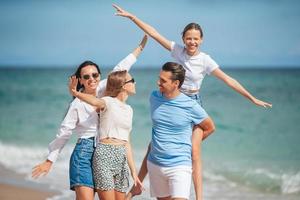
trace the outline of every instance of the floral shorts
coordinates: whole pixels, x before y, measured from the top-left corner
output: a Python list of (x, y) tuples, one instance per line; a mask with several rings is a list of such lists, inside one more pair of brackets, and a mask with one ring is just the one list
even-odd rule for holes
[(98, 189), (106, 191), (109, 190), (115, 190), (121, 192), (126, 192), (129, 186), (129, 174), (127, 161), (126, 154), (126, 149), (124, 145), (117, 145), (98, 143), (98, 144), (94, 153), (93, 160), (93, 173), (95, 185), (95, 189)]

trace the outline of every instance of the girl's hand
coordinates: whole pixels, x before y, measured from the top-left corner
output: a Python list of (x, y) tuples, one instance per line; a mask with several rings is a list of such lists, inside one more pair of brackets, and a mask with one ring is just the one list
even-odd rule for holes
[(253, 101), (253, 103), (259, 106), (261, 106), (265, 108), (272, 108), (272, 104), (265, 102), (255, 98)]
[(40, 164), (35, 166), (34, 168), (33, 166), (32, 174), (32, 178), (36, 179), (37, 178), (41, 176), (41, 175), (44, 176), (48, 174), (52, 166), (52, 162), (48, 160), (46, 160), (46, 161)]
[(78, 78), (77, 80), (76, 76), (71, 76), (69, 79), (69, 86), (68, 84), (70, 94), (73, 96), (76, 96), (77, 90), (76, 90), (78, 82)]
[(126, 17), (131, 19), (135, 17), (130, 13), (123, 9), (117, 5), (116, 4), (112, 4), (112, 6), (116, 9), (117, 13), (116, 11), (115, 15), (120, 16)]

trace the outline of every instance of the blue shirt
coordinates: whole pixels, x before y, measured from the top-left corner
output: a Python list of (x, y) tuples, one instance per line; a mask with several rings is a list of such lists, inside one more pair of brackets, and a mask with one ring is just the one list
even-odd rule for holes
[(200, 123), (208, 117), (208, 116), (204, 109), (194, 100), (182, 93), (173, 99), (168, 99), (163, 96), (161, 92), (157, 91), (153, 91), (150, 97), (151, 114), (152, 124), (152, 132), (151, 149), (147, 159), (157, 165), (166, 167), (181, 166), (179, 165), (190, 166), (192, 165), (191, 154), (192, 147), (191, 140), (193, 126)]

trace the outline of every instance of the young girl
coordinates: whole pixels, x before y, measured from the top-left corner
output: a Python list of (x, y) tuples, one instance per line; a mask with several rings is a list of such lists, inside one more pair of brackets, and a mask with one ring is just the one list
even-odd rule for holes
[[(188, 24), (184, 29), (182, 33), (182, 38), (184, 46), (178, 44), (165, 38), (156, 30), (151, 26), (144, 22), (134, 15), (126, 11), (117, 5), (112, 5), (117, 11), (116, 15), (125, 17), (131, 20), (146, 33), (165, 48), (171, 52), (172, 57), (186, 69), (186, 74), (184, 82), (180, 91), (201, 103), (199, 95), (202, 82), (206, 74), (211, 74), (221, 80), (230, 87), (242, 95), (256, 105), (264, 107), (272, 107), (271, 104), (260, 100), (251, 95), (240, 83), (222, 71), (214, 60), (208, 55), (200, 51), (200, 46), (203, 40), (203, 32), (200, 26), (195, 23)], [(193, 160), (193, 179), (195, 187), (196, 197), (197, 199), (201, 199), (202, 193), (201, 167), (200, 154), (199, 155), (201, 140), (205, 139), (208, 135), (203, 134), (203, 130), (199, 127), (194, 127), (192, 140), (193, 148), (192, 152)]]
[(126, 70), (124, 71), (120, 71), (112, 72), (108, 77), (105, 97), (98, 99), (92, 95), (81, 93), (75, 90), (77, 83), (76, 77), (72, 77), (70, 84), (70, 90), (72, 95), (94, 106), (100, 110), (100, 137), (96, 139), (99, 142), (95, 150), (93, 158), (93, 173), (95, 182), (95, 186), (100, 200), (123, 200), (125, 197), (125, 193), (129, 186), (128, 165), (135, 185), (142, 187), (141, 183), (137, 176), (130, 143), (129, 137), (132, 127), (132, 122), (133, 112), (131, 107), (125, 103), (128, 97), (135, 94), (135, 81)]
[[(53, 164), (57, 159), (64, 146), (70, 138), (73, 132), (77, 132), (78, 140), (70, 159), (69, 173), (70, 183), (70, 189), (76, 191), (76, 199), (83, 199), (90, 200), (94, 199), (94, 182), (92, 172), (92, 158), (94, 151), (94, 139), (98, 132), (98, 127), (99, 119), (97, 111), (96, 113), (96, 108), (76, 98), (70, 104), (68, 111), (54, 140), (49, 145), (49, 154), (46, 160), (42, 163), (34, 167), (32, 173), (32, 178), (38, 178), (39, 176), (48, 174)], [(100, 81), (100, 76), (101, 74), (98, 65), (90, 61), (86, 61), (80, 65), (76, 71), (75, 75), (79, 80), (77, 90), (83, 92), (82, 93), (100, 97), (102, 96), (106, 87), (106, 79)], [(124, 70), (129, 70), (134, 63), (144, 47), (147, 41), (147, 36), (145, 36), (137, 48), (117, 65), (114, 67), (113, 71)]]

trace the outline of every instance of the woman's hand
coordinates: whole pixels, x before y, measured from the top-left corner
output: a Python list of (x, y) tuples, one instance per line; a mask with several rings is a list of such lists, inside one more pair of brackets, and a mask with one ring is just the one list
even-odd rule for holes
[(141, 49), (142, 50), (143, 50), (147, 42), (148, 38), (149, 37), (145, 34), (140, 44), (139, 45)]
[(134, 195), (139, 194), (141, 194), (143, 190), (145, 190), (142, 183), (139, 179), (137, 175), (133, 175), (132, 177), (134, 182), (133, 189), (132, 187)]
[(118, 5), (114, 4), (112, 6), (116, 9), (117, 13), (116, 11), (115, 15), (120, 16), (126, 17), (130, 19), (133, 19), (134, 17), (134, 15), (133, 15), (120, 7)]
[(44, 161), (43, 163), (39, 164), (34, 167), (33, 166), (32, 174), (32, 178), (36, 179), (37, 178), (41, 176), (41, 175), (44, 176), (48, 174), (51, 168), (53, 163), (49, 160)]
[(77, 90), (76, 90), (78, 82), (78, 78), (77, 80), (76, 76), (71, 76), (69, 79), (69, 86), (68, 84), (70, 94), (75, 97), (76, 97)]

